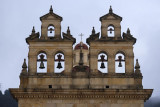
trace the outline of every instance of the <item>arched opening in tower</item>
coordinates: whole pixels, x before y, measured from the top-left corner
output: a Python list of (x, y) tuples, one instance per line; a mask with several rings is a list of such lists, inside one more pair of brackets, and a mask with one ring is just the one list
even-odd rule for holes
[(47, 71), (47, 55), (43, 52), (42, 52), (38, 54), (37, 59), (37, 73), (46, 73)]
[(107, 31), (108, 38), (109, 37), (114, 37), (115, 35), (115, 30), (113, 25), (109, 25)]
[(55, 73), (60, 73), (64, 71), (65, 67), (65, 59), (63, 58), (65, 58), (63, 53), (59, 52), (55, 55), (54, 68)]
[(98, 58), (98, 71), (102, 72), (103, 73), (108, 73), (108, 58), (106, 53), (102, 52), (103, 53), (99, 53)]
[(49, 25), (48, 28), (48, 36), (54, 36), (55, 34), (55, 29), (53, 25)]
[(119, 52), (119, 53), (116, 54), (115, 59), (115, 72), (118, 73), (125, 73), (125, 55), (124, 54)]

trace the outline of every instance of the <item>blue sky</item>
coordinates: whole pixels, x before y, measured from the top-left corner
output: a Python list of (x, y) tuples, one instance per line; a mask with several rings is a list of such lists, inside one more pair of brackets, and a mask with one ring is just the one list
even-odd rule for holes
[(0, 0), (0, 11), (1, 15), (0, 20), (0, 60), (1, 58), (0, 65), (1, 68), (0, 73), (0, 77), (1, 89), (4, 90), (8, 88), (14, 88), (19, 87), (19, 76), (24, 58), (27, 58), (28, 54), (28, 46), (25, 41), (25, 38), (29, 36), (34, 25), (37, 32), (41, 32), (41, 23), (39, 17), (49, 12), (50, 5), (53, 5), (53, 11), (64, 18), (61, 24), (62, 28), (62, 32), (66, 32), (68, 26), (70, 26), (71, 34), (77, 39), (77, 43), (80, 42), (80, 37), (78, 36), (80, 33), (84, 33), (83, 42), (87, 41), (85, 40), (91, 33), (92, 27), (95, 27), (96, 32), (100, 32), (100, 23), (99, 18), (108, 12), (110, 4), (114, 10), (112, 11), (123, 18), (121, 25), (122, 29), (121, 32), (126, 32), (127, 28), (129, 27), (133, 36), (137, 38), (137, 42), (134, 47), (135, 58), (138, 58), (141, 66), (141, 71), (143, 75), (143, 84), (144, 88), (154, 89), (153, 97), (160, 95), (160, 69), (159, 71), (160, 62), (159, 64), (160, 58), (160, 33), (159, 35), (160, 27), (160, 19), (159, 21), (160, 13), (160, 0), (99, 0)]

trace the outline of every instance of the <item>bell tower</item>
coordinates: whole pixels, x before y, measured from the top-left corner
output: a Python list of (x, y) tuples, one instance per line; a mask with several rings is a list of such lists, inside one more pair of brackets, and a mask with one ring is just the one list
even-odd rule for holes
[[(138, 59), (136, 59), (136, 63), (134, 67), (134, 56), (133, 47), (136, 42), (136, 38), (132, 35), (129, 29), (121, 35), (121, 27), (120, 22), (122, 21), (122, 17), (119, 16), (114, 13), (110, 6), (109, 13), (101, 17), (100, 16), (101, 26), (101, 33), (96, 33), (94, 26), (91, 32), (91, 35), (87, 38), (86, 42), (88, 43), (89, 47), (85, 44), (82, 41), (73, 48), (73, 44), (77, 41), (71, 34), (69, 26), (66, 33), (61, 33), (61, 25), (62, 17), (54, 13), (52, 7), (51, 7), (48, 13), (40, 18), (42, 23), (41, 32), (41, 36), (38, 31), (36, 33), (34, 26), (31, 33), (26, 39), (27, 44), (29, 45), (28, 60), (28, 65), (25, 58), (24, 60), (20, 77), (20, 84), (19, 88), (14, 89), (10, 89), (11, 93), (14, 98), (18, 100), (18, 106), (21, 107), (144, 107), (144, 102), (149, 99), (152, 93), (153, 89), (144, 89), (142, 83), (143, 78)], [(43, 70), (44, 72), (40, 71)]]
[(44, 40), (42, 39), (48, 39), (48, 36), (51, 36), (48, 34), (51, 34), (53, 38), (54, 37), (56, 39), (61, 39), (61, 25), (62, 17), (54, 13), (53, 14), (53, 10), (52, 5), (51, 7), (48, 14), (44, 15), (45, 16), (40, 17), (41, 23), (42, 21), (41, 30), (41, 34), (42, 34), (40, 38), (40, 39)]
[(120, 38), (121, 36), (121, 25), (120, 24), (122, 20), (122, 17), (119, 16), (113, 13), (112, 7), (110, 5), (109, 13), (101, 17), (100, 16), (101, 26), (101, 38), (106, 38), (110, 37), (111, 34), (112, 36), (112, 37), (116, 38)]
[[(107, 58), (105, 61), (107, 62), (108, 68), (108, 73), (112, 74), (116, 72), (115, 69), (115, 62), (118, 62), (119, 60), (119, 67), (121, 66), (122, 62), (125, 62), (123, 66), (125, 66), (125, 73), (134, 73), (134, 59), (133, 46), (136, 42), (136, 38), (135, 38), (130, 34), (130, 30), (128, 28), (127, 33), (123, 33), (122, 37), (121, 34), (121, 27), (120, 22), (122, 21), (122, 17), (119, 16), (114, 13), (113, 12), (112, 8), (110, 6), (109, 13), (101, 17), (100, 16), (101, 26), (101, 35), (100, 37), (100, 33), (95, 33), (95, 29), (93, 27), (92, 33), (88, 39), (87, 38), (87, 42), (90, 46), (90, 67), (94, 73), (98, 71), (98, 64), (97, 66), (98, 61), (97, 58), (99, 54), (103, 53), (105, 54)], [(113, 36), (111, 37), (108, 35), (112, 34)], [(119, 54), (122, 54), (118, 56), (117, 57), (115, 56)], [(94, 30), (94, 34), (93, 32)]]
[[(25, 68), (23, 65), (23, 69), (25, 69), (21, 74), (20, 79), (21, 77), (21, 82), (20, 87), (23, 88), (39, 88), (39, 87), (47, 88), (49, 84), (43, 79), (42, 82), (43, 84), (39, 83), (39, 81), (37, 81), (38, 75), (38, 70), (41, 69), (45, 69), (45, 73), (44, 71), (43, 74), (50, 75), (56, 73), (57, 73), (56, 70), (57, 68), (59, 72), (67, 73), (71, 72), (73, 64), (72, 62), (73, 58), (72, 56), (73, 50), (72, 44), (73, 45), (76, 41), (71, 34), (68, 26), (67, 33), (63, 33), (63, 35), (61, 35), (61, 25), (62, 17), (54, 13), (53, 12), (52, 5), (49, 12), (49, 13), (41, 17), (40, 16), (41, 23), (42, 21), (41, 30), (41, 37), (39, 33), (40, 32), (36, 32), (34, 27), (33, 27), (31, 35), (27, 38), (26, 39), (27, 44), (29, 45), (28, 62), (28, 73), (26, 69), (27, 64), (26, 63), (26, 59), (24, 62)], [(22, 79), (24, 74), (28, 75), (28, 78)], [(31, 78), (34, 77), (35, 77), (35, 79)], [(42, 85), (40, 86), (39, 84), (40, 84)]]

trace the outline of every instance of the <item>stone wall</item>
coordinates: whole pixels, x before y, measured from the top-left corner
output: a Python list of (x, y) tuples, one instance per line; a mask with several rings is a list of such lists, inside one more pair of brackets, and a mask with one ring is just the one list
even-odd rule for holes
[(144, 101), (142, 100), (99, 100), (101, 99), (93, 100), (95, 99), (85, 100), (81, 99), (77, 100), (62, 100), (46, 99), (20, 99), (19, 102), (19, 107), (144, 107)]

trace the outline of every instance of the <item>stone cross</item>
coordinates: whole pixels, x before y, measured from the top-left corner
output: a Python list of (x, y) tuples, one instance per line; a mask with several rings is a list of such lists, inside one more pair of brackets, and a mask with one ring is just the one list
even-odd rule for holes
[(83, 36), (85, 35), (81, 33), (79, 36), (81, 36), (81, 43), (82, 41), (82, 36)]

